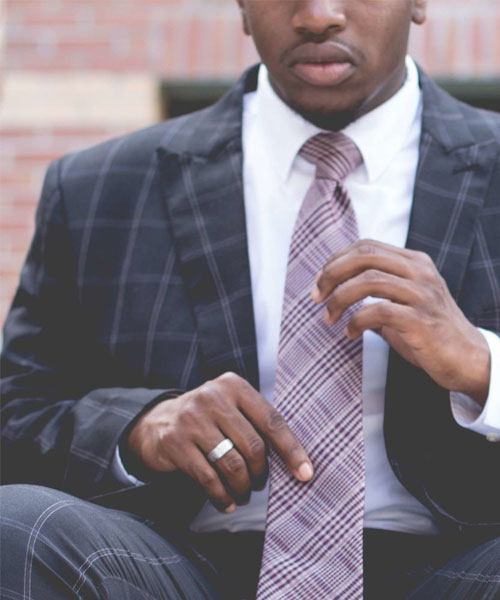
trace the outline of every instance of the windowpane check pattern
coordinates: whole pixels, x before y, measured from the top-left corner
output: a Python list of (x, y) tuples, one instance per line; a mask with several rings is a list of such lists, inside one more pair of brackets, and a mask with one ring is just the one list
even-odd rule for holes
[(275, 454), (271, 455), (271, 485), (264, 551), (258, 597), (265, 600), (315, 598), (362, 598), (363, 583), (362, 566), (362, 532), (364, 501), (364, 455), (361, 390), (362, 342), (348, 340), (343, 330), (356, 306), (351, 307), (333, 327), (323, 320), (324, 306), (315, 304), (310, 295), (315, 276), (330, 257), (358, 239), (356, 219), (343, 181), (362, 161), (360, 153), (352, 141), (341, 133), (321, 133), (307, 141), (301, 150), (301, 155), (316, 166), (316, 176), (299, 212), (290, 247), (280, 337), (275, 394), (275, 403), (309, 454), (315, 469), (313, 481), (303, 484), (294, 479), (283, 462)]

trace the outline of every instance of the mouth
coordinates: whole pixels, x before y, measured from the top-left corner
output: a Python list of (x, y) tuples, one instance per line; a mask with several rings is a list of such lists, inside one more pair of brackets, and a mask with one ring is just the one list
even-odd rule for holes
[(329, 87), (338, 85), (350, 77), (356, 69), (357, 63), (356, 58), (352, 52), (344, 46), (334, 42), (328, 42), (321, 44), (305, 44), (295, 49), (290, 56), (290, 65), (293, 72), (299, 79), (309, 84), (320, 87)]
[(340, 84), (348, 78), (354, 70), (354, 66), (350, 62), (338, 63), (322, 63), (304, 62), (302, 63), (297, 63), (293, 66), (293, 70), (297, 77), (310, 84), (322, 87), (328, 87)]

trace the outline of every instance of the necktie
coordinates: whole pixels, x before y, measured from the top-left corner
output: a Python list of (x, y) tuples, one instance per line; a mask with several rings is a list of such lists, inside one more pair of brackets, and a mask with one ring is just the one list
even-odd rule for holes
[(360, 153), (352, 141), (341, 133), (321, 133), (308, 140), (301, 149), (301, 155), (316, 166), (316, 177), (301, 207), (295, 226), (289, 252), (274, 395), (275, 404), (307, 451), (315, 469), (314, 479), (306, 484), (297, 481), (273, 450), (270, 457), (270, 492), (264, 549), (257, 597), (261, 600), (294, 599), (361, 599), (363, 593), (362, 548), (364, 497), (364, 455), (361, 390), (362, 341), (348, 341), (343, 330), (356, 306), (351, 307), (335, 326), (327, 325), (323, 318), (324, 306), (313, 303), (310, 296), (315, 277), (330, 257), (358, 239), (356, 219), (343, 181), (362, 161)]

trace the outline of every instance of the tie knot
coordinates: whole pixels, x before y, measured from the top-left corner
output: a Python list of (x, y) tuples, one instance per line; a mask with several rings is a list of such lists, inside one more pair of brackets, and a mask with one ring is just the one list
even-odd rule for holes
[(300, 154), (307, 160), (316, 165), (316, 178), (323, 178), (330, 179), (341, 182), (357, 167), (362, 164), (362, 158), (359, 150), (352, 140), (343, 134), (338, 132), (327, 132), (318, 134), (307, 140), (300, 150)]

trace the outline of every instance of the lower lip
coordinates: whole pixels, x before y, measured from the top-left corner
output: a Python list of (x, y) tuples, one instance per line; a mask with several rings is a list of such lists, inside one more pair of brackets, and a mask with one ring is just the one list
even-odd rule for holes
[(343, 63), (297, 63), (293, 66), (293, 70), (299, 78), (308, 83), (317, 86), (332, 86), (340, 83), (347, 79), (354, 69), (353, 63), (345, 62)]

